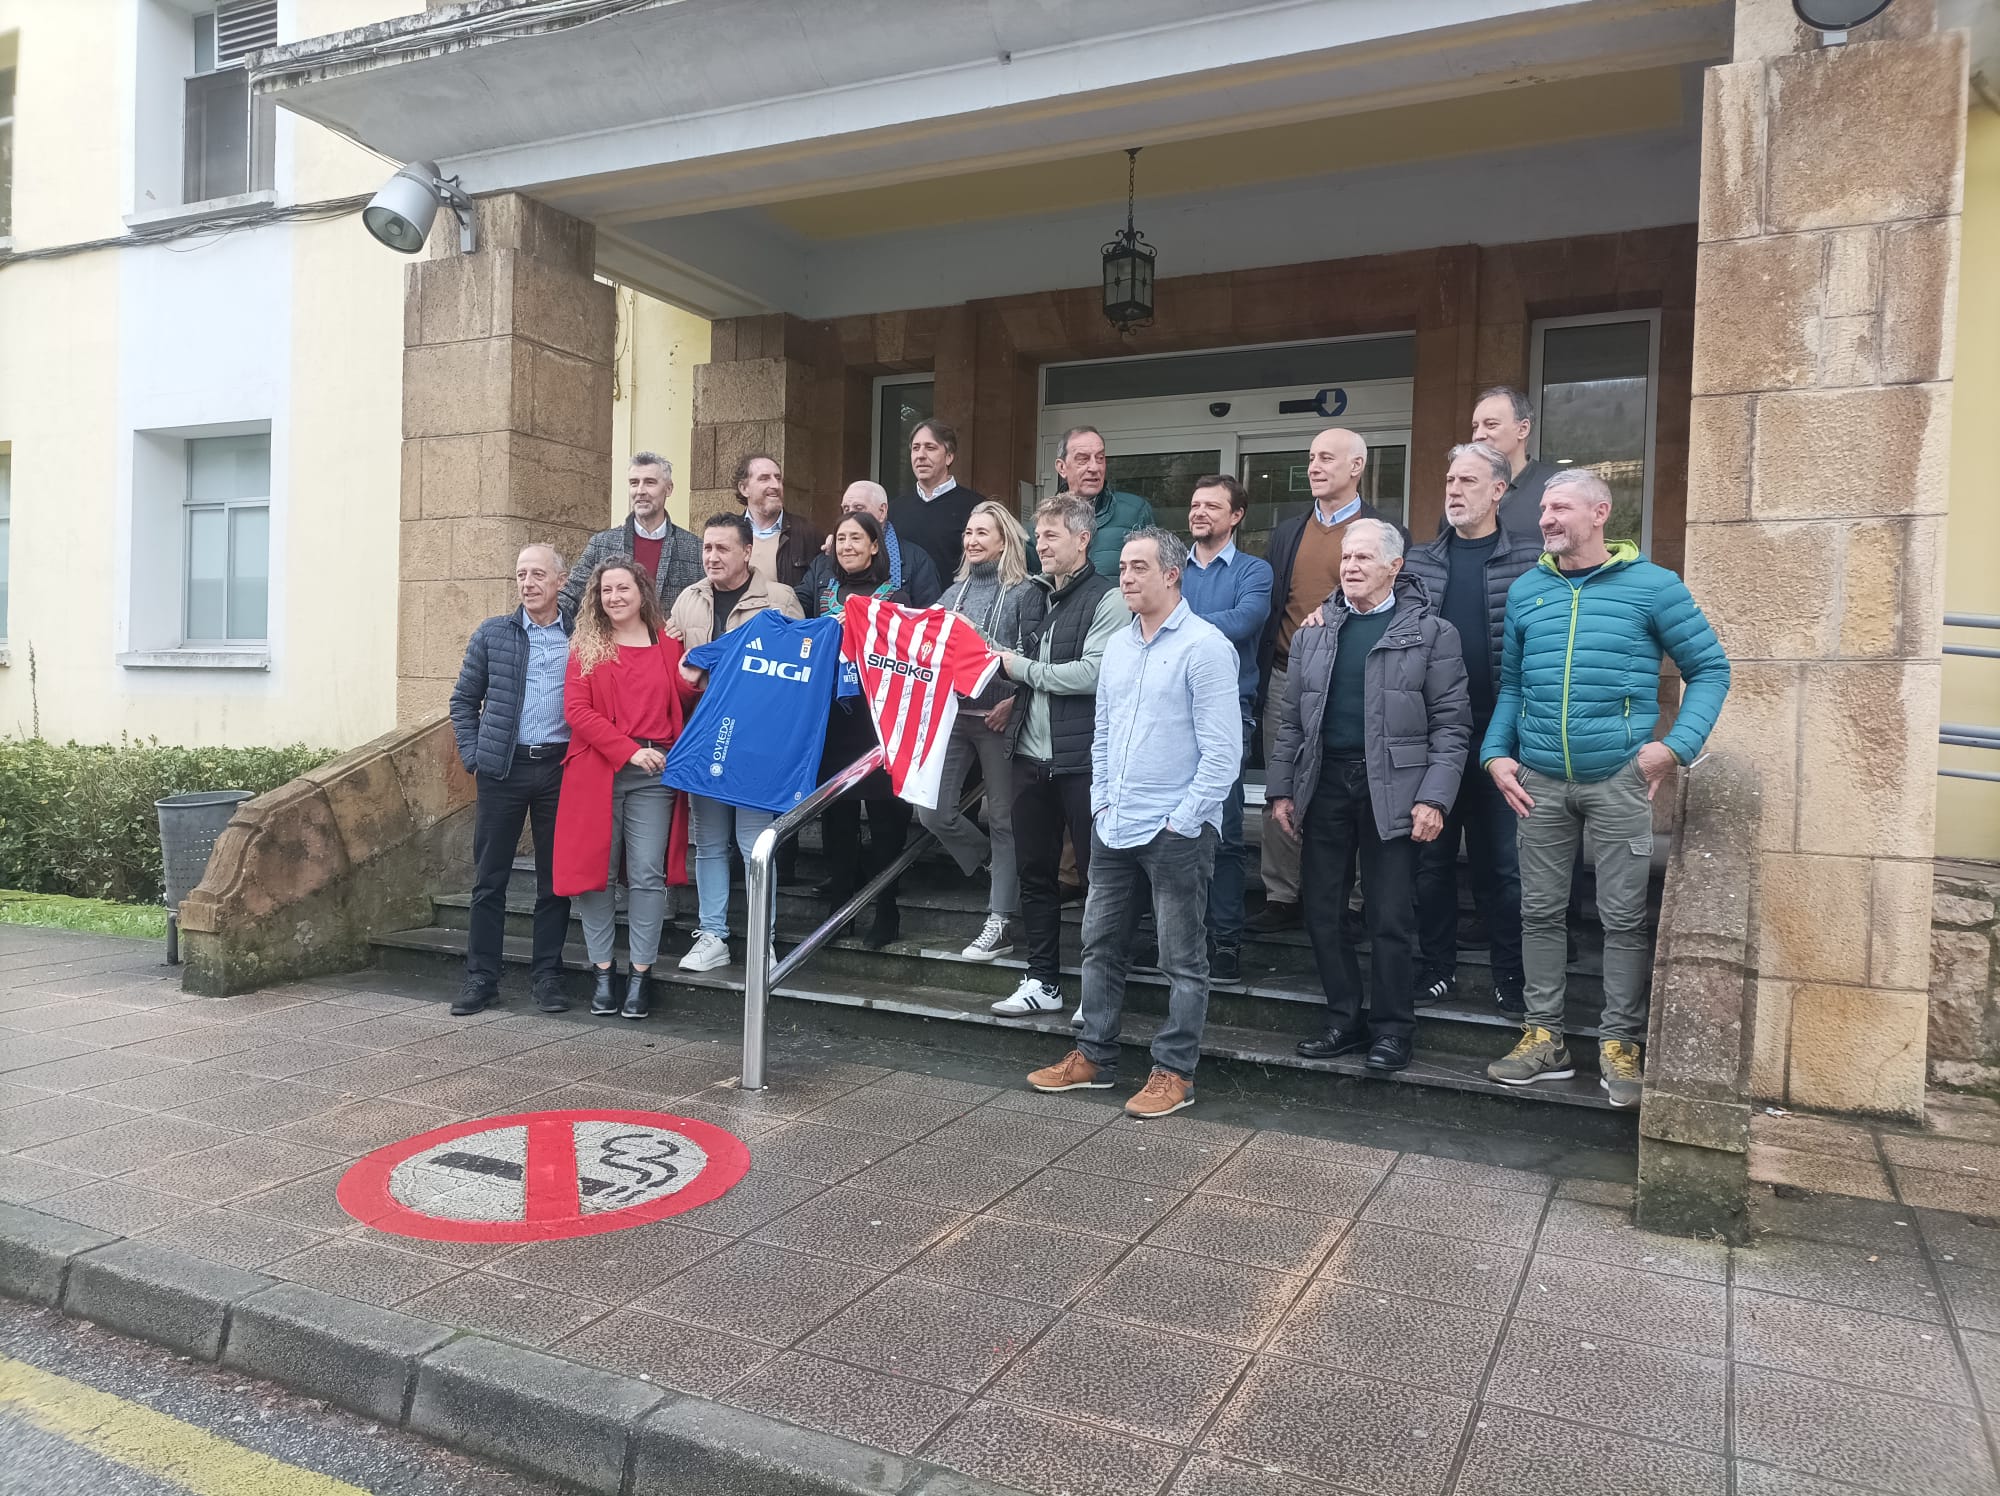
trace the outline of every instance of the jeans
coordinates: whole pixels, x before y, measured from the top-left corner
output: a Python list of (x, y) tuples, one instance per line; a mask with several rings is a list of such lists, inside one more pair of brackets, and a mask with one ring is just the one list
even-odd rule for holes
[[(1020, 893), (1012, 820), (1010, 755), (1006, 736), (990, 729), (969, 709), (957, 717), (943, 767), (939, 806), (933, 810), (917, 810), (917, 819), (935, 836), (954, 859), (962, 873), (969, 875), (990, 861), (989, 913), (1012, 917), (1020, 912)], [(990, 837), (956, 807), (975, 756), (980, 765), (986, 790), (985, 803)]]
[(1367, 1026), (1374, 1037), (1411, 1038), (1415, 1025), (1416, 894), (1418, 845), (1406, 836), (1383, 840), (1378, 834), (1364, 760), (1328, 759), (1306, 810), (1302, 842), (1302, 885), (1305, 921), (1327, 1005), (1326, 1031), (1351, 1032), (1362, 1025), (1363, 996), (1358, 957), (1344, 927), (1354, 868), (1358, 859), (1371, 952), (1371, 983)]
[(727, 940), (731, 873), (729, 847), (732, 835), (746, 863), (757, 837), (777, 818), (772, 812), (735, 806), (711, 797), (695, 795), (690, 798), (690, 837), (694, 847), (694, 873), (699, 907), (698, 930)]
[(1422, 962), (1428, 975), (1450, 976), (1456, 968), (1458, 949), (1457, 855), (1462, 835), (1467, 849), (1467, 871), (1476, 905), (1490, 932), (1493, 977), (1498, 992), (1519, 994), (1523, 985), (1521, 942), (1521, 887), (1516, 839), (1517, 817), (1476, 759), (1481, 732), (1476, 729), (1456, 800), (1445, 818), (1443, 831), (1435, 841), (1420, 845), (1417, 890)]
[(467, 944), (466, 979), (490, 995), (497, 990), (501, 974), (507, 891), (524, 820), (532, 824), (537, 896), (533, 912), (532, 978), (537, 984), (559, 980), (571, 901), (552, 892), (555, 821), (563, 771), (560, 755), (538, 760), (518, 756), (505, 780), (477, 775), (474, 832), (474, 882)]
[[(629, 764), (619, 770), (612, 782), (611, 835), (608, 874), (615, 874), (623, 854), (626, 872), (629, 959), (634, 968), (651, 968), (657, 957), (666, 908), (665, 862), (675, 793), (654, 775)], [(612, 878), (608, 875), (605, 888), (580, 894), (576, 898), (589, 958), (594, 965), (605, 966), (612, 962), (616, 923)]]
[[(1267, 808), (1263, 815), (1260, 855), (1262, 880), (1268, 902), (1296, 904), (1300, 901), (1301, 875), (1301, 841), (1285, 833)], [(1275, 756), (1277, 732), (1287, 676), (1285, 668), (1274, 666), (1271, 673), (1262, 730), (1265, 761), (1268, 766)]]
[(1148, 883), (1159, 936), (1158, 968), (1169, 980), (1168, 1017), (1150, 1046), (1154, 1065), (1191, 1080), (1197, 1066), (1208, 1001), (1208, 968), (1203, 919), (1219, 836), (1213, 827), (1204, 826), (1193, 839), (1163, 828), (1149, 841), (1130, 848), (1111, 848), (1094, 838), (1090, 855), (1091, 875), (1083, 920), (1082, 1029), (1076, 1046), (1107, 1076), (1115, 1072), (1120, 1058), (1119, 1037), (1133, 935), (1145, 906)]
[(1055, 986), (1060, 976), (1061, 899), (1058, 882), (1065, 830), (1074, 845), (1079, 876), (1089, 880), (1091, 847), (1090, 774), (1053, 774), (1046, 762), (1017, 757), (1013, 762), (1012, 777), (1014, 800), (1012, 810), (1028, 977)]
[(1603, 1013), (1599, 1024), (1602, 1037), (1644, 1043), (1647, 1028), (1650, 939), (1647, 924), (1647, 892), (1652, 850), (1652, 808), (1636, 757), (1604, 781), (1571, 783), (1522, 767), (1518, 775), (1535, 808), (1518, 826), (1526, 1019), (1559, 1035), (1564, 1032), (1567, 946), (1566, 918), (1573, 866), (1580, 844), (1587, 843), (1596, 871), (1596, 899), (1603, 932)]
[[(1217, 948), (1239, 948), (1244, 919), (1247, 853), (1244, 834), (1245, 780), (1242, 772), (1223, 804), (1220, 837), (1212, 875), (1206, 921), (1208, 937)], [(1250, 763), (1251, 736), (1254, 729), (1251, 699), (1243, 700), (1243, 764)]]

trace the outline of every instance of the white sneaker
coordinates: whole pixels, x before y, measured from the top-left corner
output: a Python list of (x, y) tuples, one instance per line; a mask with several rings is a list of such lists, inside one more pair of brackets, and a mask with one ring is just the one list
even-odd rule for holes
[(1014, 946), (1007, 938), (1007, 917), (995, 914), (988, 917), (979, 935), (961, 952), (965, 958), (977, 961), (989, 961), (1013, 951)]
[(692, 947), (678, 962), (678, 969), (690, 972), (707, 972), (728, 965), (731, 958), (727, 942), (714, 934), (704, 931), (697, 933)]
[(1080, 1029), (1084, 1023), (1084, 1010), (1081, 1002), (1070, 1018), (1070, 1026), (1075, 1029)]
[(1024, 978), (1013, 994), (992, 1004), (990, 1011), (1000, 1016), (1025, 1016), (1030, 1014), (1060, 1011), (1064, 1004), (1059, 991), (1055, 986), (1031, 978)]

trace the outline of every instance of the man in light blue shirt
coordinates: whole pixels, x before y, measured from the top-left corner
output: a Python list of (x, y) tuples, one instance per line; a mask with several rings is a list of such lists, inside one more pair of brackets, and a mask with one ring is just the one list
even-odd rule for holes
[[(1190, 610), (1219, 629), (1236, 648), (1240, 664), (1237, 686), (1247, 764), (1259, 678), (1258, 651), (1272, 607), (1273, 573), (1268, 561), (1237, 549), (1233, 536), (1247, 514), (1249, 497), (1240, 481), (1219, 473), (1199, 479), (1189, 500), (1189, 528), (1194, 542), (1181, 588)], [(1246, 877), (1243, 776), (1240, 771), (1222, 810), (1221, 837), (1210, 887), (1207, 920), (1211, 981), (1239, 981)]]
[(1149, 884), (1159, 940), (1159, 968), (1169, 981), (1169, 1013), (1152, 1044), (1153, 1069), (1147, 1083), (1125, 1106), (1129, 1116), (1160, 1117), (1190, 1105), (1207, 1007), (1208, 971), (1204, 929), (1207, 896), (1226, 798), (1239, 772), (1242, 743), (1237, 653), (1222, 632), (1192, 613), (1181, 593), (1187, 548), (1176, 535), (1148, 525), (1125, 540), (1120, 560), (1120, 592), (1135, 618), (1110, 638), (1098, 677), (1092, 750), (1090, 880), (1083, 925), (1083, 1025), (1075, 1051), (1027, 1078), (1037, 1090), (1103, 1089), (1115, 1084), (1132, 927)]

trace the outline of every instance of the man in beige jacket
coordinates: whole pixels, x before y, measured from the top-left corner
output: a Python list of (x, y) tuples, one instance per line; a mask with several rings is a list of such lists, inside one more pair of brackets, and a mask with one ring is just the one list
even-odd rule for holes
[[(751, 565), (753, 537), (749, 520), (739, 513), (715, 515), (707, 521), (702, 534), (703, 579), (685, 588), (670, 611), (667, 628), (690, 652), (741, 626), (769, 607), (795, 619), (804, 616), (795, 593)], [(695, 878), (700, 914), (694, 943), (678, 965), (683, 971), (710, 971), (729, 963), (727, 916), (730, 886), (729, 843), (732, 835), (746, 860), (758, 835), (776, 818), (768, 811), (736, 806), (699, 794), (690, 796), (690, 832), (694, 847)]]

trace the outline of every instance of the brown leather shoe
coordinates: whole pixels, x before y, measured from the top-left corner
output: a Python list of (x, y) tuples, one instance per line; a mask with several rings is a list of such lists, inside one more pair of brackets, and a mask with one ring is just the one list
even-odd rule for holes
[(1169, 1070), (1156, 1067), (1152, 1071), (1145, 1086), (1128, 1101), (1124, 1109), (1127, 1115), (1141, 1119), (1163, 1117), (1193, 1104), (1193, 1087), (1190, 1081)]
[(1027, 1078), (1029, 1085), (1038, 1091), (1054, 1093), (1080, 1089), (1108, 1089), (1116, 1081), (1078, 1050), (1071, 1050), (1059, 1063), (1031, 1072)]

